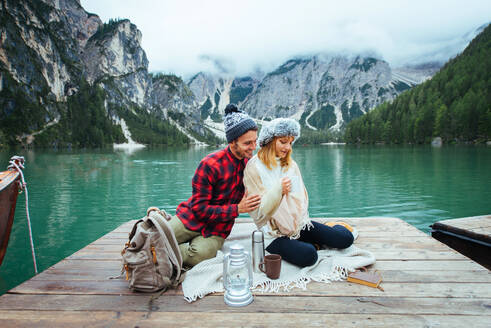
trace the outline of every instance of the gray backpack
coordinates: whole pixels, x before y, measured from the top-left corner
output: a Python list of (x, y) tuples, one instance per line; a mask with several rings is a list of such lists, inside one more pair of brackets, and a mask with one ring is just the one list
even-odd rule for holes
[(167, 221), (171, 217), (166, 212), (154, 207), (147, 209), (147, 216), (137, 221), (134, 225), (129, 235), (129, 242), (126, 243), (122, 252), (123, 270), (126, 274), (126, 278), (129, 282), (129, 288), (134, 291), (149, 292), (153, 292), (177, 286), (181, 281), (182, 259), (176, 239), (172, 230)]

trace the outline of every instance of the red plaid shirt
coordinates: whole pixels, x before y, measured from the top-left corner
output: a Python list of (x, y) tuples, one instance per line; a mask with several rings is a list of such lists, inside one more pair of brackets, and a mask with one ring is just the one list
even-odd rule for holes
[(195, 172), (192, 182), (192, 195), (187, 201), (180, 203), (176, 210), (176, 214), (188, 229), (194, 231), (200, 231), (205, 238), (214, 235), (225, 238), (229, 235), (234, 223), (235, 219), (238, 215), (238, 205), (244, 194), (243, 173), (247, 159), (241, 160), (237, 159), (228, 147), (208, 155), (201, 161)]

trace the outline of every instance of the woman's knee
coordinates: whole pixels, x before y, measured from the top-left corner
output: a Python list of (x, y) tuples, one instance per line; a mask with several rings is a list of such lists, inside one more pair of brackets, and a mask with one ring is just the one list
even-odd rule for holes
[(338, 230), (341, 235), (338, 241), (338, 244), (337, 248), (339, 248), (344, 249), (349, 247), (353, 244), (354, 240), (354, 237), (352, 233), (346, 228), (342, 226), (335, 226), (340, 230)]
[(312, 244), (304, 242), (297, 240), (292, 240), (287, 237), (279, 237), (272, 242), (266, 249), (269, 253), (273, 254), (277, 254), (281, 255), (284, 260), (290, 263), (301, 267), (305, 267), (310, 266), (316, 263), (318, 258), (317, 250)]
[(294, 260), (295, 264), (301, 267), (305, 267), (313, 265), (317, 262), (318, 258), (318, 255), (317, 250), (313, 245), (309, 244), (297, 250), (298, 251)]

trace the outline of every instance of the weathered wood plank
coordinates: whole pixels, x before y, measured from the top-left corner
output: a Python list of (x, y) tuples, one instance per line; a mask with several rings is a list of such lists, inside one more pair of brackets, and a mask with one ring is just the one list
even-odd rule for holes
[[(408, 261), (402, 260), (378, 260), (375, 264), (369, 267), (371, 269), (375, 269), (383, 271), (396, 269), (406, 271), (419, 271), (423, 270), (430, 271), (437, 271), (441, 272), (448, 271), (482, 271), (489, 272), (486, 268), (470, 260), (456, 261), (426, 260), (412, 260)], [(121, 260), (103, 260), (99, 261), (83, 260), (70, 260), (66, 259), (58, 263), (51, 267), (53, 269), (68, 269), (84, 271), (114, 269), (115, 275), (117, 275), (121, 269)]]
[[(29, 280), (18, 286), (10, 290), (8, 293), (17, 294), (58, 294), (83, 295), (129, 295), (134, 293), (128, 289), (128, 282), (122, 279), (115, 279), (111, 280), (85, 280), (71, 281), (67, 280), (53, 281), (33, 280)], [(177, 294), (179, 289), (166, 290), (166, 294)]]
[(451, 226), (465, 230), (479, 230), (487, 234), (491, 234), (491, 215), (485, 215), (481, 216), (469, 217), (464, 218), (452, 219), (438, 221), (439, 223)]
[[(424, 250), (392, 250), (371, 250), (377, 260), (396, 260), (400, 259), (409, 260), (444, 260), (467, 261), (469, 259), (456, 252)], [(116, 259), (120, 256), (119, 251), (113, 252), (83, 250), (67, 257), (67, 259), (76, 260), (111, 260)]]
[[(167, 323), (173, 326), (191, 326), (199, 322), (201, 326), (246, 325), (267, 326), (335, 325), (350, 326), (424, 326), (439, 325), (447, 327), (461, 326), (467, 321), (474, 326), (486, 326), (491, 318), (490, 308), (491, 282), (490, 271), (463, 256), (399, 219), (387, 218), (341, 219), (356, 226), (360, 233), (356, 246), (370, 250), (375, 254), (377, 261), (370, 269), (382, 271), (384, 291), (344, 281), (329, 283), (310, 282), (305, 290), (295, 289), (288, 292), (272, 293), (255, 293), (255, 301), (246, 308), (229, 308), (223, 302), (223, 295), (219, 293), (211, 295), (190, 304), (184, 300), (181, 287), (167, 291), (159, 298), (150, 302), (151, 295), (130, 292), (126, 281), (106, 278), (118, 275), (121, 267), (120, 252), (133, 222), (126, 223), (28, 281), (15, 288), (0, 298), (0, 316), (8, 325), (27, 326), (52, 327), (73, 325), (106, 326), (115, 325), (148, 327)], [(238, 222), (251, 222), (240, 218)]]
[(454, 314), (457, 307), (461, 315), (484, 315), (491, 305), (488, 300), (457, 298), (450, 299), (434, 298), (367, 297), (327, 297), (323, 298), (315, 297), (285, 296), (266, 296), (256, 295), (253, 303), (244, 309), (240, 309), (229, 307), (225, 304), (221, 295), (211, 295), (192, 303), (187, 303), (181, 295), (164, 295), (154, 300), (148, 295), (81, 295), (77, 296), (67, 295), (18, 295), (10, 294), (0, 300), (0, 310), (63, 311), (147, 311), (150, 307), (153, 312), (246, 312), (254, 313), (258, 312), (279, 313), (314, 313), (331, 314), (342, 313), (351, 314), (364, 313), (387, 314), (424, 314), (429, 315)]
[[(441, 282), (464, 283), (468, 282), (481, 283), (491, 283), (491, 272), (483, 270), (477, 271), (457, 271), (449, 270), (440, 272), (435, 275), (435, 271), (423, 270), (414, 270), (410, 271), (396, 270), (386, 270), (381, 272), (384, 282), (419, 282), (423, 283), (428, 282)], [(54, 281), (75, 280), (106, 280), (110, 277), (116, 276), (119, 272), (115, 270), (102, 268), (85, 271), (67, 268), (58, 269), (50, 268), (30, 280), (50, 280)]]
[[(384, 282), (383, 285), (385, 292), (365, 286), (346, 282), (334, 282), (330, 284), (312, 282), (307, 285), (306, 290), (295, 289), (289, 292), (271, 293), (264, 294), (279, 295), (324, 296), (380, 296), (387, 295), (399, 297), (455, 297), (488, 298), (491, 293), (491, 284), (481, 283), (436, 283), (432, 282), (416, 283), (398, 283)], [(29, 280), (8, 292), (10, 293), (33, 294), (70, 294), (77, 295), (81, 294), (94, 295), (130, 295), (134, 293), (129, 290), (126, 281), (122, 280), (84, 281), (53, 281)], [(175, 294), (180, 291), (177, 289), (170, 289), (165, 294)]]
[(271, 327), (327, 326), (358, 327), (402, 326), (409, 327), (462, 327), (468, 325), (474, 327), (489, 327), (489, 315), (423, 315), (351, 314), (347, 318), (346, 314), (298, 313), (256, 313), (252, 314), (246, 311), (240, 313), (230, 312), (215, 313), (203, 312), (162, 312), (140, 311), (123, 312), (117, 311), (96, 311), (89, 313), (82, 311), (0, 311), (0, 316), (3, 320), (3, 327), (31, 327), (34, 321), (37, 327), (56, 327), (79, 326), (101, 327), (116, 326), (125, 326), (152, 327), (166, 325), (171, 325), (175, 327), (184, 327), (195, 326), (198, 322), (200, 327), (219, 327), (223, 326), (240, 327), (264, 326)]
[[(311, 219), (322, 223), (327, 222), (342, 221), (357, 227), (358, 228), (363, 227), (363, 230), (368, 230), (372, 229), (376, 230), (383, 229), (390, 229), (385, 231), (390, 231), (405, 230), (405, 228), (410, 227), (415, 230), (419, 232), (423, 233), (412, 226), (406, 222), (402, 220), (397, 218), (383, 217), (369, 217), (365, 218), (313, 218)], [(136, 221), (137, 220), (131, 220), (122, 224), (118, 227), (111, 231), (114, 233), (128, 233)], [(239, 223), (254, 223), (250, 218), (239, 218), (234, 222)]]
[[(427, 249), (443, 251), (449, 251), (448, 246), (426, 235), (422, 238), (416, 236), (405, 238), (394, 238), (378, 238), (375, 236), (367, 236), (363, 235), (355, 241), (355, 245), (361, 248), (365, 248), (369, 250), (378, 249), (384, 249), (388, 248), (393, 249), (422, 249), (427, 250)], [(114, 239), (112, 239), (106, 243), (103, 242), (106, 240), (99, 240), (96, 242), (90, 244), (80, 251), (89, 250), (108, 251), (121, 252), (124, 246), (125, 241), (121, 240), (121, 242), (114, 242)]]
[(489, 271), (484, 267), (471, 260), (455, 261), (412, 260), (407, 261), (403, 259), (398, 260), (378, 260), (374, 265), (370, 266), (371, 269), (375, 269), (383, 271), (386, 270), (390, 270), (396, 268), (402, 270), (430, 270), (439, 271), (435, 274), (444, 271), (452, 270), (459, 271), (480, 270)]

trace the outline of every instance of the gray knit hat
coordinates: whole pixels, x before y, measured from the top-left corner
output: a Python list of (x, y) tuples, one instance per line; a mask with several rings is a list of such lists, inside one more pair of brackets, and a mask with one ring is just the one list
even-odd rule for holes
[(226, 138), (228, 143), (229, 143), (238, 138), (245, 133), (250, 130), (257, 130), (257, 126), (254, 120), (246, 113), (238, 109), (235, 104), (228, 104), (225, 109), (225, 114), (224, 121)]
[(294, 136), (295, 140), (300, 136), (300, 126), (298, 122), (293, 119), (287, 118), (277, 118), (265, 124), (262, 128), (259, 134), (258, 141), (260, 147), (263, 147), (273, 140), (274, 137)]

